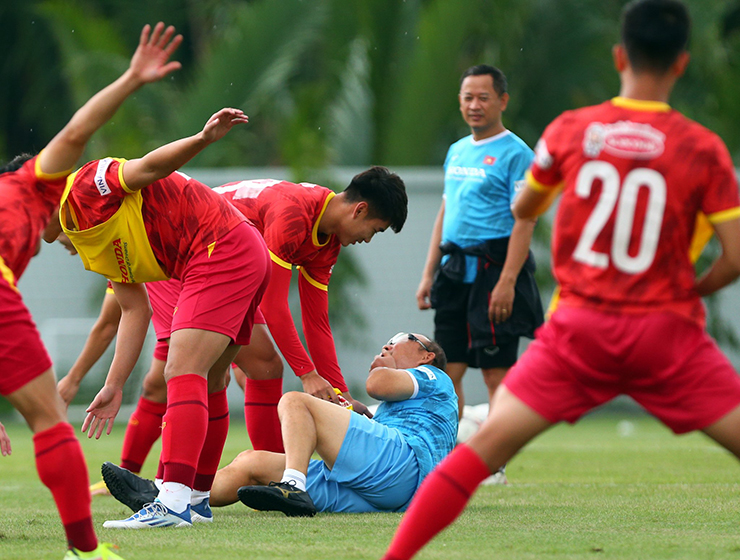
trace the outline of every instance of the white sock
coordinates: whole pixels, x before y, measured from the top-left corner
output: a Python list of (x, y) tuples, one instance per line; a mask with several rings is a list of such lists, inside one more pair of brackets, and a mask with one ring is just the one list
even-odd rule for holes
[(196, 505), (200, 503), (204, 500), (210, 498), (210, 491), (202, 491), (192, 490), (190, 498), (190, 502), (191, 506)]
[(191, 489), (183, 484), (174, 482), (163, 482), (162, 487), (157, 498), (161, 502), (169, 509), (177, 513), (183, 513), (190, 504)]
[(280, 482), (293, 482), (296, 488), (303, 491), (306, 491), (306, 475), (298, 470), (287, 468), (289, 469), (285, 469), (283, 476)]
[(154, 478), (154, 483), (157, 489), (161, 491), (163, 483), (163, 479), (158, 478)]

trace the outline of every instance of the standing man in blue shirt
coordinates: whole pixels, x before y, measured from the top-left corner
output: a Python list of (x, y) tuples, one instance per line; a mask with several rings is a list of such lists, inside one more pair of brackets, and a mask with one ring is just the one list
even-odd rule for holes
[[(306, 393), (292, 392), (284, 394), (278, 406), (285, 450), (285, 454), (249, 450), (242, 453), (229, 465), (218, 471), (210, 494), (211, 506), (224, 506), (240, 500), (253, 509), (281, 511), (290, 516), (312, 516), (316, 511), (354, 513), (405, 510), (422, 480), (454, 448), (458, 422), (457, 400), (451, 379), (444, 373), (446, 362), (445, 353), (437, 343), (420, 334), (399, 333), (385, 344), (372, 363), (366, 384), (368, 395), (382, 401), (372, 419)], [(107, 462), (104, 466), (111, 476), (111, 492), (118, 499), (133, 509), (156, 494), (153, 484)], [(314, 450), (322, 460), (310, 460)]]
[(543, 321), (542, 306), (533, 276), (534, 261), (529, 249), (535, 220), (515, 220), (510, 208), (517, 192), (524, 184), (524, 175), (533, 158), (533, 152), (525, 143), (502, 125), (502, 114), (508, 105), (507, 81), (501, 70), (492, 66), (478, 64), (463, 72), (459, 97), (461, 115), (472, 132), (451, 146), (446, 157), (444, 196), (434, 227), (425, 266), (416, 296), (419, 309), (435, 308), (435, 339), (440, 343), (448, 358), (448, 373), (454, 383), (461, 415), (464, 403), (462, 379), (468, 366), (481, 368), (490, 398), (509, 369), (517, 360), (519, 337), (526, 336), (532, 339), (534, 331)]

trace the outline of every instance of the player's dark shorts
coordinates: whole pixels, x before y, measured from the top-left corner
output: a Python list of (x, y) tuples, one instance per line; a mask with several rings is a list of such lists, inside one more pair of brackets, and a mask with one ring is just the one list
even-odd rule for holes
[(435, 328), (434, 337), (444, 350), (447, 357), (448, 363), (466, 363), (471, 367), (487, 369), (494, 368), (510, 368), (517, 360), (519, 338), (509, 339), (503, 344), (488, 348), (470, 349), (468, 306), (469, 298), (472, 285), (454, 281), (442, 274), (437, 274), (432, 288), (435, 312)]
[(706, 428), (740, 405), (740, 377), (715, 343), (698, 324), (669, 312), (642, 314), (619, 314), (561, 305), (536, 333), (536, 338), (502, 382), (509, 391), (531, 408), (552, 423), (560, 421), (574, 422), (587, 412), (621, 394), (626, 394), (678, 434)]
[(0, 273), (0, 395), (8, 395), (21, 388), (52, 367), (52, 362), (41, 340), (39, 333), (33, 320), (18, 291)]

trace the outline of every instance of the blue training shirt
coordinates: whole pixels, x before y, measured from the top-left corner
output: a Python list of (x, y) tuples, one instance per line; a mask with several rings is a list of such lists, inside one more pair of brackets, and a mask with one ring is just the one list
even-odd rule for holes
[[(509, 237), (515, 221), (511, 209), (516, 193), (524, 186), (524, 176), (534, 157), (533, 151), (518, 136), (506, 130), (494, 136), (476, 142), (471, 135), (463, 138), (450, 146), (445, 162), (445, 184), (444, 188), (445, 210), (442, 231), (442, 243), (450, 241), (463, 248), (474, 246), (489, 240)], [(465, 283), (472, 283), (475, 278), (477, 263), (476, 257), (467, 257)]]
[(424, 365), (406, 370), (414, 382), (415, 389), (413, 395), (408, 399), (396, 402), (381, 402), (373, 419), (387, 426), (399, 430), (413, 450), (418, 461), (420, 473), (420, 480), (426, 476), (438, 462), (442, 460), (454, 447), (458, 428), (458, 401), (452, 381), (446, 373), (434, 366)]

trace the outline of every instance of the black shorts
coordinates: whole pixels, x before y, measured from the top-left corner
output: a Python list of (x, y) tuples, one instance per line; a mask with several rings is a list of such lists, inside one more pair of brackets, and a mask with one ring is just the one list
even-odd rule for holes
[(433, 303), (435, 311), (435, 328), (434, 337), (446, 353), (448, 363), (467, 363), (470, 367), (486, 369), (497, 368), (508, 368), (514, 365), (518, 358), (518, 338), (510, 338), (502, 345), (476, 349), (470, 349), (468, 318), (468, 306), (470, 290), (472, 285), (453, 281), (442, 274), (437, 274), (433, 288)]

